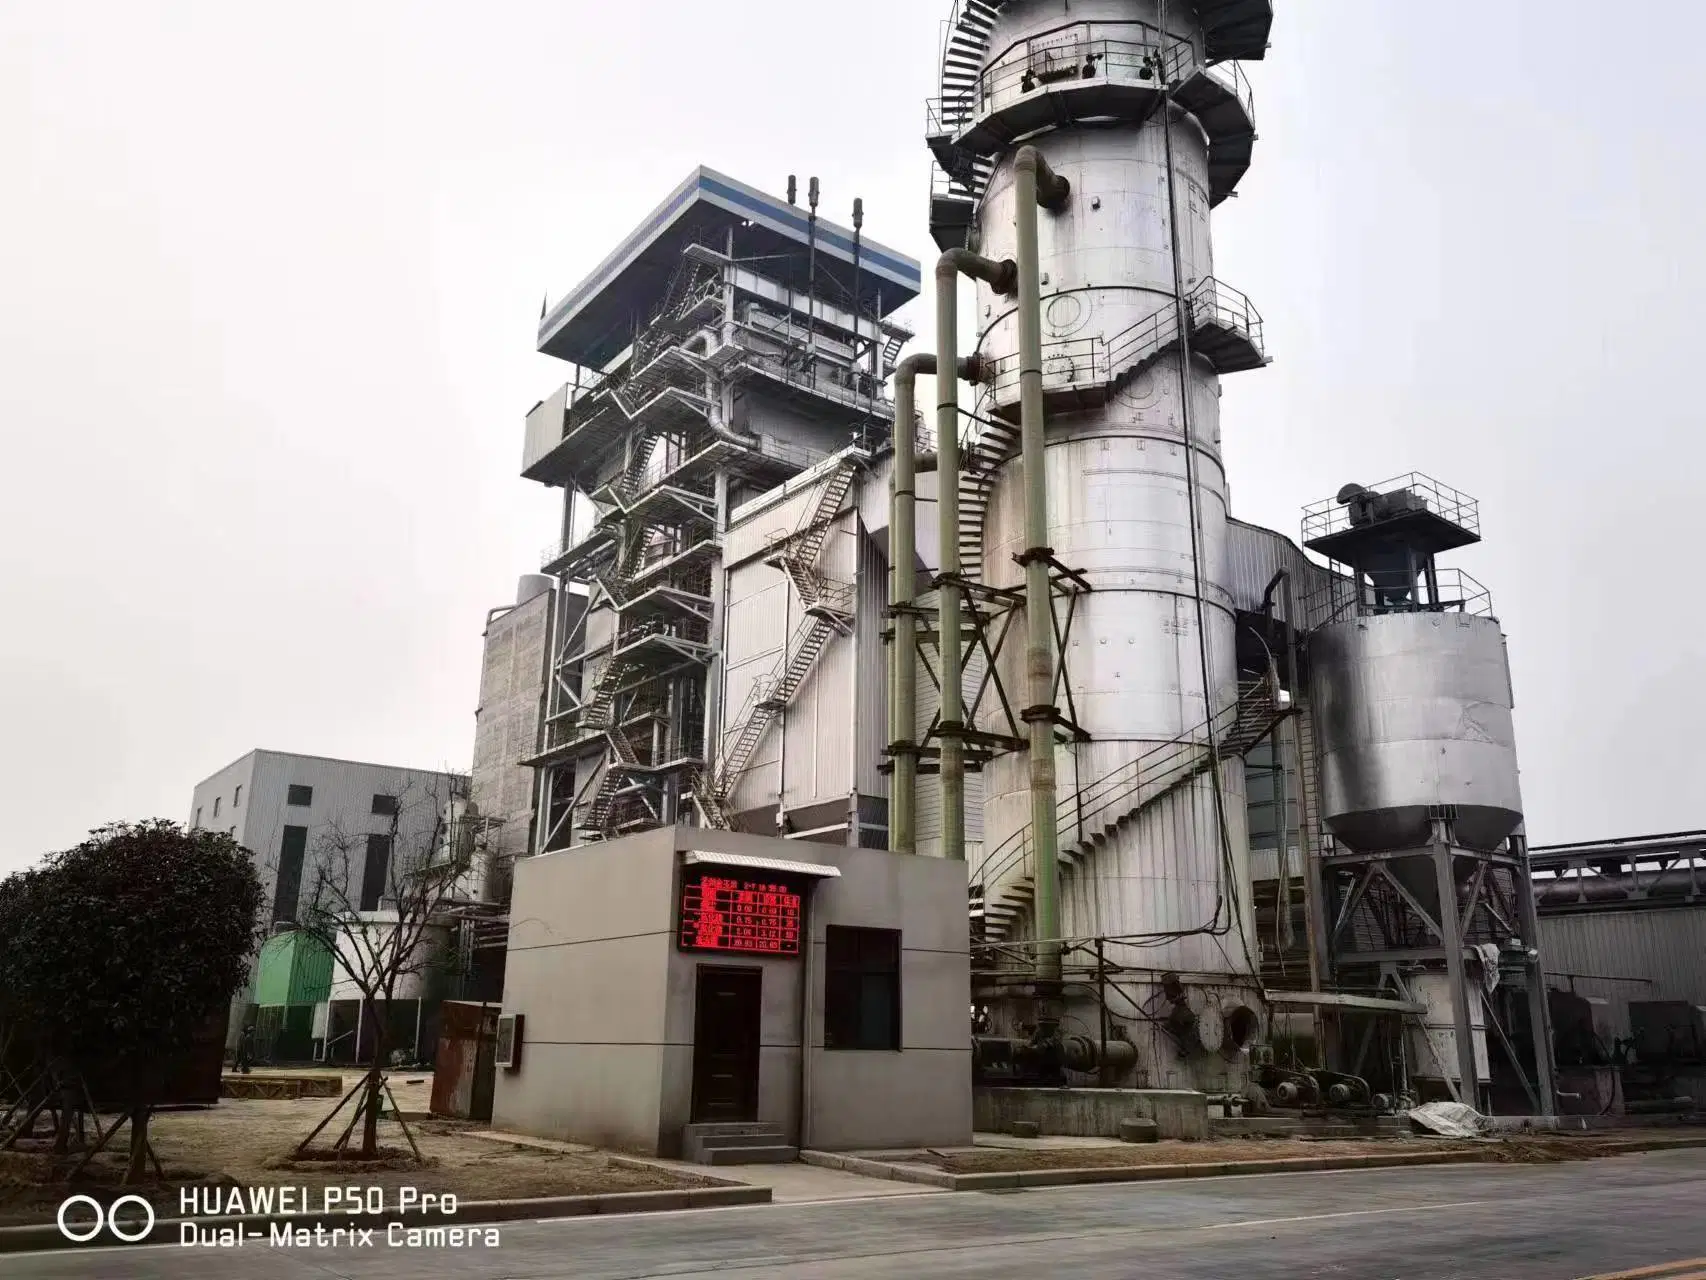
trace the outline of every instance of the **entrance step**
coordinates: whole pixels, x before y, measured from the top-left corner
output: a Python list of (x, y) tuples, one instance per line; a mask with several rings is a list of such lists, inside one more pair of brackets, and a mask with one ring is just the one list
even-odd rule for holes
[(682, 1129), (682, 1158), (696, 1163), (719, 1165), (790, 1162), (797, 1158), (797, 1148), (788, 1145), (787, 1136), (779, 1125), (755, 1122), (691, 1123)]
[(797, 1147), (786, 1145), (766, 1145), (762, 1146), (724, 1147), (705, 1148), (695, 1162), (714, 1166), (791, 1163), (797, 1160), (799, 1152)]

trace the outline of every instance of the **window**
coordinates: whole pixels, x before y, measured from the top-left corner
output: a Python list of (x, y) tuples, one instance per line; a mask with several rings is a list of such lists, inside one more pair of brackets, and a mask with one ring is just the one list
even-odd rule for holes
[(375, 815), (394, 816), (398, 814), (398, 797), (391, 795), (373, 794), (371, 805), (371, 813)]
[(234, 789), (233, 802), (233, 808), (240, 807), (242, 787), (239, 783)]
[(296, 922), (306, 844), (307, 828), (300, 826), (285, 826), (280, 847), (279, 866), (272, 913), (273, 922)]
[(194, 823), (194, 827), (198, 829), (202, 827), (202, 809), (198, 806), (195, 811)]
[(221, 809), (221, 798), (216, 796), (213, 805), (213, 817), (218, 819)]
[(900, 931), (830, 926), (826, 929), (825, 1049), (899, 1050), (901, 1046), (900, 1025)]
[(386, 888), (391, 850), (391, 837), (384, 835), (368, 835), (366, 857), (359, 907), (361, 911), (377, 910)]
[(313, 787), (299, 784), (290, 784), (287, 789), (287, 805), (302, 807), (310, 806), (313, 801)]

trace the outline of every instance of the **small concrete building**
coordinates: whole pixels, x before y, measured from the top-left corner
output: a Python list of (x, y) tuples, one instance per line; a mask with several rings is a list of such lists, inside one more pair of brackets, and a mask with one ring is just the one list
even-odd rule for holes
[(937, 859), (738, 833), (673, 826), (518, 861), (502, 1013), (518, 1019), (516, 1064), (497, 1073), (493, 1120), (496, 1127), (648, 1155), (679, 1155), (689, 1123), (762, 1122), (803, 1148), (839, 1149), (968, 1144), (972, 1133), (968, 935), (965, 865)]

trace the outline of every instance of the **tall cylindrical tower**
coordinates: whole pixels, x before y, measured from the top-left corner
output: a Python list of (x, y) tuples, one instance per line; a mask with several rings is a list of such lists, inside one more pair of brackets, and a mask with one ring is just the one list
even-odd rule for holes
[[(1248, 872), (1242, 751), (1252, 718), (1273, 715), (1273, 701), (1241, 695), (1227, 549), (1227, 488), (1221, 454), (1219, 377), (1266, 363), (1256, 311), (1215, 276), (1209, 210), (1232, 192), (1248, 165), (1254, 133), (1249, 88), (1235, 60), (1263, 56), (1272, 15), (1268, 0), (1097, 0), (960, 0), (949, 21), (941, 100), (932, 105), (930, 142), (940, 170), (932, 194), (932, 231), (943, 246), (968, 241), (987, 258), (1015, 257), (1015, 150), (1028, 142), (1072, 185), (1070, 203), (1039, 226), (1049, 530), (1055, 560), (1083, 575), (1057, 660), (1076, 739), (1057, 748), (1063, 936), (1105, 939), (1122, 964), (1197, 976), (1211, 1013), (1253, 1006), (1257, 952)], [(991, 589), (1020, 588), (1024, 491), (1014, 431), (1020, 392), (1015, 302), (980, 284), (975, 308), (986, 374), (959, 499), (963, 558)], [(1028, 899), (1039, 870), (1027, 856), (1027, 759), (1017, 751), (986, 764), (982, 882), (989, 929), (997, 939), (1029, 937)], [(1008, 687), (1023, 687), (1022, 652), (1011, 645), (998, 660)]]

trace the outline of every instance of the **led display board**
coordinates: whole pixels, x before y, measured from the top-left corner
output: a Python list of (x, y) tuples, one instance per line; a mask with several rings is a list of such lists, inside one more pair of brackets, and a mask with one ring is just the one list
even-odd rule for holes
[(748, 876), (735, 869), (698, 866), (688, 868), (682, 879), (678, 941), (683, 950), (783, 956), (800, 955), (802, 896), (798, 889), (769, 876)]

